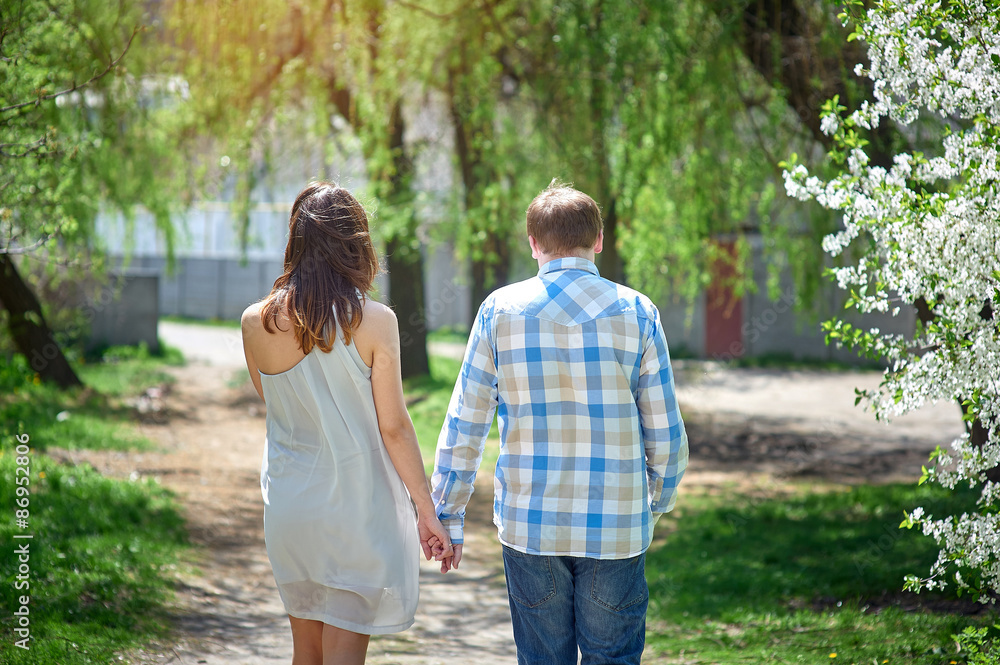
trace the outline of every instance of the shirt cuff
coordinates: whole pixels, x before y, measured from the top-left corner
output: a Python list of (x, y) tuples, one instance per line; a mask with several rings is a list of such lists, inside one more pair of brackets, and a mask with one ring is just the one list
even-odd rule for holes
[(446, 520), (441, 520), (442, 524), (446, 530), (451, 540), (452, 544), (464, 544), (464, 520), (460, 518), (453, 518)]

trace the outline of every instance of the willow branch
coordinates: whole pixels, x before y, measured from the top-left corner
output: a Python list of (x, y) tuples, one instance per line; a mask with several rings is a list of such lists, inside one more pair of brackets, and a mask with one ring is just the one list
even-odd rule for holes
[(424, 14), (432, 18), (440, 20), (451, 20), (460, 14), (465, 8), (461, 8), (448, 13), (439, 13), (418, 4), (414, 2), (410, 2), (406, 0), (396, 0), (395, 4)]
[(12, 248), (11, 246), (0, 248), (0, 255), (18, 255), (27, 254), (33, 252), (45, 244), (52, 236), (50, 234), (41, 238), (37, 241), (28, 246)]
[(42, 102), (72, 93), (89, 85), (99, 80), (115, 69), (128, 52), (133, 42), (135, 37), (142, 28), (136, 27), (133, 31), (120, 55), (116, 58), (112, 59), (103, 71), (94, 75), (82, 84), (73, 83), (71, 87), (64, 90), (46, 95), (40, 96), (32, 100), (0, 108), (0, 114), (19, 109), (33, 105), (37, 105)]
[[(37, 152), (46, 145), (47, 139), (44, 137), (30, 143), (16, 143), (0, 144), (0, 156), (8, 158), (20, 158), (25, 157), (33, 153)], [(19, 153), (9, 151), (10, 148), (20, 148), (24, 151)]]

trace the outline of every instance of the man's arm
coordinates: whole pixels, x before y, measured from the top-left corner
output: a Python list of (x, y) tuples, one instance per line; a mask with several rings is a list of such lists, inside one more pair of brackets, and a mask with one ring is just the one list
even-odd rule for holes
[(465, 356), (438, 441), (432, 483), (432, 495), (439, 518), (447, 530), (453, 544), (462, 544), (465, 508), (473, 491), (473, 485), (498, 401), (497, 392), (497, 374), (492, 333), (492, 300), (488, 300), (481, 306), (471, 333)]
[(649, 490), (649, 505), (654, 518), (673, 509), (677, 495), (677, 487), (688, 465), (688, 440), (677, 401), (666, 339), (659, 321), (658, 313), (654, 307), (647, 322), (647, 333), (642, 357), (636, 398), (645, 449)]

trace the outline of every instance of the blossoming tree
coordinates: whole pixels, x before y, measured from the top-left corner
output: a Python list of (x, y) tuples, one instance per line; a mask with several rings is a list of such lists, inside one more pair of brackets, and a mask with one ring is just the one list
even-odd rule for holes
[[(879, 0), (866, 11), (860, 1), (851, 1), (841, 19), (857, 24), (852, 37), (867, 42), (870, 64), (855, 70), (874, 82), (874, 97), (849, 115), (835, 97), (824, 109), (821, 126), (836, 146), (829, 154), (840, 173), (828, 180), (813, 175), (793, 158), (784, 173), (787, 193), (843, 213), (843, 229), (824, 238), (823, 249), (839, 261), (832, 271), (840, 287), (849, 293), (848, 304), (863, 312), (875, 310), (897, 313), (902, 303), (915, 306), (920, 318), (913, 336), (885, 334), (877, 329), (863, 330), (841, 320), (827, 323), (829, 337), (890, 361), (880, 389), (860, 394), (880, 419), (904, 414), (931, 400), (959, 400), (965, 414), (967, 433), (932, 455), (933, 466), (921, 477), (953, 489), (964, 481), (981, 490), (975, 510), (959, 515), (932, 516), (919, 507), (905, 517), (902, 527), (918, 526), (940, 544), (940, 554), (927, 577), (907, 576), (906, 587), (912, 590), (943, 588), (952, 578), (959, 589), (969, 589), (985, 602), (1000, 589), (1000, 484), (992, 480), (1000, 461), (1000, 335), (1000, 213), (998, 151), (1000, 144), (1000, 9), (995, 0)], [(862, 134), (889, 118), (910, 141), (923, 143), (931, 133), (933, 150), (897, 154), (888, 168), (871, 164)]]

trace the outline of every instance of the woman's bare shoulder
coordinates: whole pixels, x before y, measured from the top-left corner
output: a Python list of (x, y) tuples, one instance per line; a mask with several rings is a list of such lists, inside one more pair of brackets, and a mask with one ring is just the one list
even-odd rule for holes
[(375, 349), (391, 348), (398, 345), (398, 328), (396, 315), (391, 308), (377, 301), (368, 299), (364, 305), (362, 320), (354, 335), (356, 345), (369, 366)]
[(358, 331), (365, 335), (371, 335), (379, 339), (385, 339), (387, 335), (390, 337), (398, 334), (398, 326), (396, 314), (389, 306), (374, 300), (367, 300), (364, 306), (362, 321)]
[(263, 323), (261, 319), (261, 313), (264, 303), (258, 302), (250, 305), (245, 309), (241, 317), (241, 326), (244, 332), (255, 332), (263, 329)]
[(376, 300), (370, 299), (366, 299), (363, 310), (363, 319), (366, 320), (370, 318), (375, 322), (383, 323), (390, 322), (395, 323), (396, 319), (395, 312), (388, 306)]
[(241, 318), (241, 325), (244, 333), (267, 333), (271, 334), (286, 333), (291, 332), (290, 319), (280, 308), (275, 314), (273, 320), (269, 322), (271, 325), (271, 330), (267, 330), (264, 325), (262, 314), (267, 303), (265, 300), (249, 305), (244, 311)]

